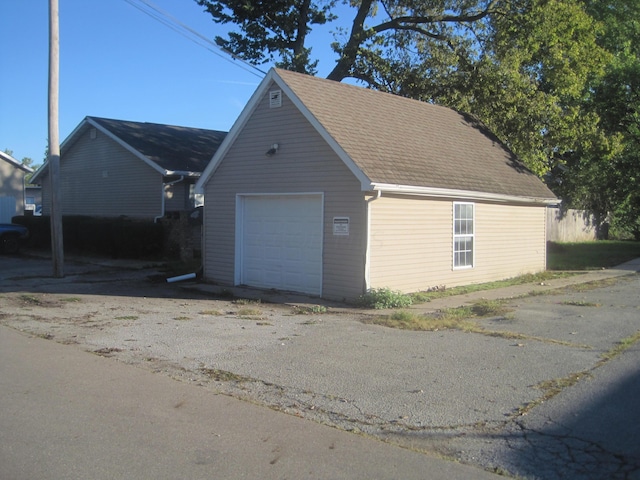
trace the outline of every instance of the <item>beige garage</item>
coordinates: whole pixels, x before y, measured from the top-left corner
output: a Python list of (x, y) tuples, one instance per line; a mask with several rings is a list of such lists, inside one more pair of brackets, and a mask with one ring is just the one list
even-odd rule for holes
[(448, 287), (497, 280), (546, 269), (546, 207), (558, 203), (553, 193), (474, 117), (440, 106), (274, 68), (265, 77), (195, 186), (205, 194), (203, 259), (204, 279), (224, 285), (241, 285), (297, 291), (339, 300), (354, 300), (369, 289), (387, 287), (409, 293), (443, 285)]

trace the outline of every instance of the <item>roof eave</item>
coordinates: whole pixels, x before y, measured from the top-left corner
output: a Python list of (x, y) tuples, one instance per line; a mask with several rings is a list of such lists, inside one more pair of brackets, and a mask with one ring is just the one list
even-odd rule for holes
[(379, 183), (372, 183), (372, 190), (381, 193), (386, 193), (443, 198), (456, 198), (465, 200), (480, 201), (488, 201), (504, 203), (521, 203), (544, 206), (556, 205), (562, 202), (560, 199), (548, 197), (539, 197), (501, 194), (486, 192), (452, 189), (442, 188), (387, 184)]
[(163, 175), (166, 176), (181, 176), (193, 178), (197, 178), (201, 176), (201, 172), (187, 171), (163, 170)]

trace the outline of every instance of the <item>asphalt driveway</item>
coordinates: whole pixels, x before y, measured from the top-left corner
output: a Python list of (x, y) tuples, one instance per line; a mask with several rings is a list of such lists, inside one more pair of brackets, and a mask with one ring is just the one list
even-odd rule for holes
[[(458, 331), (408, 332), (362, 323), (365, 316), (382, 313), (330, 305), (327, 313), (312, 313), (299, 307), (319, 301), (300, 297), (267, 296), (259, 303), (247, 299), (259, 292), (238, 290), (236, 299), (221, 297), (215, 287), (193, 283), (171, 284), (149, 282), (159, 273), (147, 264), (119, 264), (71, 263), (66, 279), (52, 279), (46, 271), (48, 264), (40, 259), (23, 257), (12, 263), (0, 258), (0, 323), (28, 333), (106, 356), (184, 381), (348, 431), (363, 433), (418, 450), (433, 452), (488, 470), (531, 478), (640, 478), (640, 438), (633, 425), (639, 424), (637, 402), (640, 356), (637, 338), (640, 327), (640, 262), (568, 279), (441, 300), (413, 308), (427, 311), (473, 301), (479, 297), (511, 298), (509, 315), (480, 321), (485, 333), (466, 333)], [(614, 355), (621, 341), (629, 348)]]

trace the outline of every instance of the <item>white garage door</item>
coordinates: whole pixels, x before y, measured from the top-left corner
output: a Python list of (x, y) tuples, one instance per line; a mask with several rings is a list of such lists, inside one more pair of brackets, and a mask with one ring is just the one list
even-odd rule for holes
[(281, 196), (245, 196), (240, 199), (240, 220), (241, 226), (239, 230), (240, 260), (240, 284), (258, 287), (294, 291), (317, 295), (321, 295), (322, 287), (322, 195), (283, 195)]

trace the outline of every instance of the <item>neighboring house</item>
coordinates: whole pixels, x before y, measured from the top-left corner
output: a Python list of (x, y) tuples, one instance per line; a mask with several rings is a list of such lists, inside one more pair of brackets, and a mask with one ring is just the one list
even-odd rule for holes
[(243, 285), (301, 292), (330, 298), (353, 300), (369, 289), (386, 287), (407, 292), (491, 281), (546, 269), (546, 205), (558, 203), (555, 195), (476, 119), (451, 109), (341, 83), (272, 68), (262, 82), (195, 186), (205, 194), (203, 259), (204, 279), (228, 285)]
[(13, 216), (24, 214), (25, 202), (25, 175), (34, 171), (32, 169), (22, 164), (7, 153), (0, 152), (0, 223), (10, 223)]
[[(225, 136), (226, 132), (157, 124), (117, 120), (87, 116), (61, 144), (59, 184), (62, 214), (113, 217), (123, 216), (151, 219), (159, 218), (170, 212), (188, 211), (198, 204), (194, 191), (194, 185)], [(48, 162), (34, 174), (31, 183), (42, 186), (43, 215), (49, 215), (51, 197)]]
[(25, 187), (25, 211), (31, 211), (35, 215), (40, 215), (42, 206), (42, 190), (41, 186), (27, 184)]

